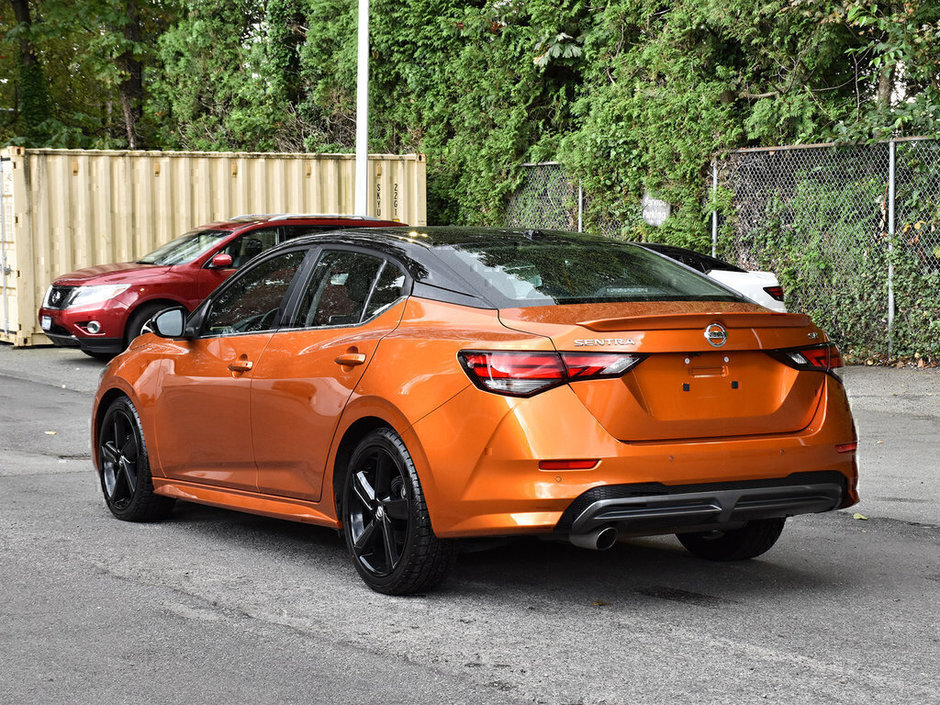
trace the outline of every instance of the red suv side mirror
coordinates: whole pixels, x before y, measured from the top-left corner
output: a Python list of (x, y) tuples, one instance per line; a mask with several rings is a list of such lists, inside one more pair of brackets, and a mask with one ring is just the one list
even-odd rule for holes
[(231, 268), (233, 265), (233, 260), (230, 254), (221, 253), (214, 256), (210, 261), (208, 265), (211, 268)]

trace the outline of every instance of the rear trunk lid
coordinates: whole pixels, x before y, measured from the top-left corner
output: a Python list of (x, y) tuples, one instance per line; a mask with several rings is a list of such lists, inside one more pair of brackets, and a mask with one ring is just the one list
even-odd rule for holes
[(827, 340), (805, 315), (772, 312), (752, 304), (700, 302), (641, 302), (537, 307), (500, 310), (500, 320), (509, 328), (550, 337), (558, 351), (638, 353), (647, 357), (620, 378), (577, 381), (569, 386), (610, 434), (626, 443), (790, 433), (805, 428), (813, 417), (826, 382), (823, 372), (797, 370), (766, 354), (767, 350), (805, 346)]

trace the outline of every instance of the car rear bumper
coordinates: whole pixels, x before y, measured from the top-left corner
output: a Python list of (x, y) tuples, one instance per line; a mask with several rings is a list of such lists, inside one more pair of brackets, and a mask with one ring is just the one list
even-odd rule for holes
[(847, 478), (839, 472), (796, 473), (779, 479), (676, 486), (651, 483), (600, 486), (587, 491), (572, 502), (555, 527), (555, 531), (563, 535), (585, 534), (605, 526), (614, 526), (620, 535), (666, 533), (677, 533), (729, 527), (749, 521), (828, 511), (840, 507), (847, 492)]
[[(457, 537), (568, 532), (577, 518), (579, 531), (608, 522), (623, 524), (624, 533), (649, 534), (672, 533), (671, 529), (814, 512), (847, 507), (858, 502), (856, 453), (851, 446), (857, 435), (840, 381), (826, 374), (825, 388), (807, 427), (795, 432), (625, 443), (612, 437), (566, 385), (528, 399), (516, 400), (469, 388), (418, 422), (404, 436), (408, 449), (414, 449), (435, 532), (442, 537)], [(540, 466), (540, 460), (596, 460), (586, 469), (554, 469)], [(594, 501), (619, 500), (609, 504), (599, 504), (582, 517), (584, 496)], [(802, 473), (824, 473), (824, 480), (791, 479)]]

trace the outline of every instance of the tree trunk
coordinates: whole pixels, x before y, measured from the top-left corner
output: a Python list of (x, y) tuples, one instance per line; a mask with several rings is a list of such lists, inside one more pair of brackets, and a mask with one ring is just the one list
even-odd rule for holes
[(877, 103), (879, 107), (886, 109), (891, 108), (891, 102), (894, 86), (895, 66), (891, 66), (883, 69), (879, 75), (877, 94)]
[[(138, 125), (142, 112), (143, 89), (142, 74), (142, 63), (135, 57), (132, 49), (128, 49), (118, 59), (118, 65), (126, 75), (120, 86), (120, 92), (125, 128), (129, 149), (134, 150), (143, 148), (138, 132)], [(141, 34), (140, 17), (136, 0), (129, 0), (127, 6), (127, 20), (122, 29), (124, 39), (138, 45), (141, 41)]]
[(30, 37), (31, 19), (28, 0), (10, 0), (17, 24), (21, 29), (19, 42), (18, 91), (19, 116), (23, 124), (25, 135), (36, 143), (41, 143), (46, 137), (38, 126), (50, 117), (51, 107), (42, 69)]

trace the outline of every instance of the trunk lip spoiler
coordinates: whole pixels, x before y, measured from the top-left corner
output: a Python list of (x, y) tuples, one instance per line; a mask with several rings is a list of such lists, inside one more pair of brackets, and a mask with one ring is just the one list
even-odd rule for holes
[(724, 312), (712, 314), (704, 313), (678, 313), (598, 319), (579, 321), (576, 325), (599, 332), (654, 330), (689, 330), (702, 329), (713, 323), (719, 323), (730, 329), (741, 328), (799, 328), (811, 326), (810, 318), (804, 314), (775, 312), (770, 310), (766, 312)]

